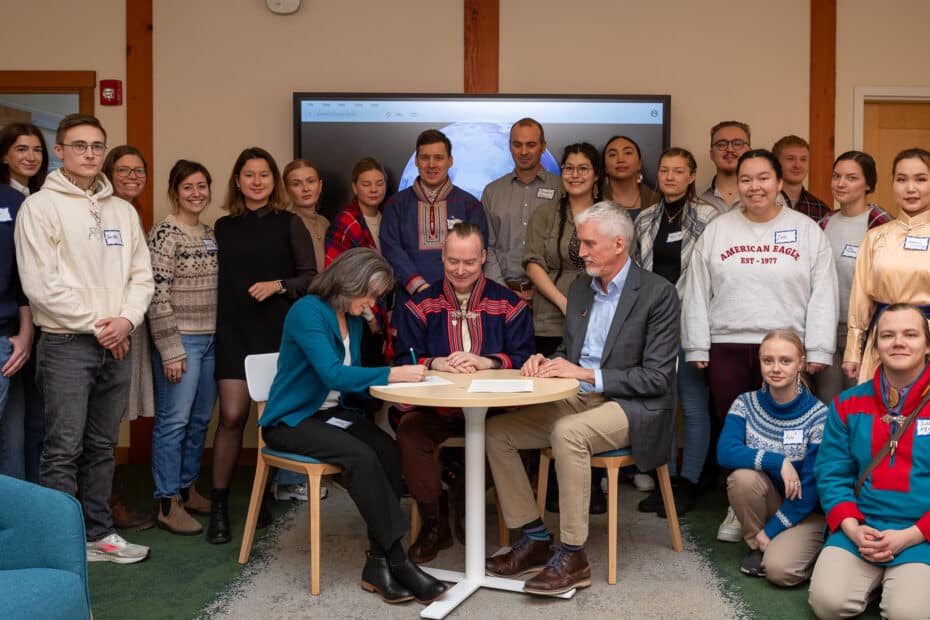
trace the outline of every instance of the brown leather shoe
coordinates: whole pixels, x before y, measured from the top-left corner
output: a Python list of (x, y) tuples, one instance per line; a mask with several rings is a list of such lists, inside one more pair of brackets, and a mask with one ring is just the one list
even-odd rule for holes
[(443, 496), (442, 500), (428, 504), (418, 503), (423, 519), (423, 524), (417, 539), (408, 550), (408, 555), (413, 562), (417, 564), (425, 563), (434, 559), (440, 550), (450, 548), (453, 543), (452, 536), (449, 526), (448, 504)]
[(590, 568), (584, 549), (573, 552), (565, 551), (562, 547), (558, 547), (544, 569), (538, 574), (526, 582), (524, 586), (524, 592), (545, 595), (554, 595), (561, 594), (575, 588), (587, 587), (591, 585)]
[(510, 551), (504, 554), (490, 557), (486, 559), (486, 572), (491, 575), (503, 577), (516, 577), (527, 574), (538, 572), (544, 568), (550, 554), (550, 540), (539, 541), (523, 536), (512, 546)]
[(137, 532), (154, 527), (154, 519), (152, 515), (137, 512), (122, 502), (116, 495), (110, 497), (109, 502), (113, 524), (116, 529), (126, 532)]
[[(183, 506), (188, 513), (209, 516), (211, 508), (211, 502), (199, 494), (196, 487), (196, 484), (192, 484), (187, 490), (186, 497), (183, 502)], [(185, 490), (181, 489), (181, 497), (185, 498)]]

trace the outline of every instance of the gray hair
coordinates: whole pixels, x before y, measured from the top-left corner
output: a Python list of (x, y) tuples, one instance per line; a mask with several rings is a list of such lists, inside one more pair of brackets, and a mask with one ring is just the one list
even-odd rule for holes
[(338, 257), (323, 271), (313, 279), (308, 289), (308, 294), (316, 295), (338, 312), (347, 310), (352, 300), (369, 295), (377, 297), (394, 287), (394, 275), (392, 269), (382, 256), (372, 249), (357, 247), (346, 251)]
[(623, 237), (627, 248), (631, 248), (634, 236), (634, 229), (632, 219), (623, 207), (612, 201), (605, 200), (596, 203), (574, 218), (576, 227), (591, 221), (597, 221), (599, 233), (611, 238)]

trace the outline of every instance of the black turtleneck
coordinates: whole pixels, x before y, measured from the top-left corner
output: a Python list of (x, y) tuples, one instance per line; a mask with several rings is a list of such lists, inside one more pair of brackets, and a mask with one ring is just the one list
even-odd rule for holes
[[(666, 204), (663, 200), (664, 211), (660, 215), (660, 224), (654, 241), (653, 254), (653, 272), (669, 280), (673, 285), (677, 283), (681, 272), (681, 248), (682, 242), (681, 221), (685, 204), (685, 196), (680, 199)], [(671, 216), (673, 221), (668, 222)]]

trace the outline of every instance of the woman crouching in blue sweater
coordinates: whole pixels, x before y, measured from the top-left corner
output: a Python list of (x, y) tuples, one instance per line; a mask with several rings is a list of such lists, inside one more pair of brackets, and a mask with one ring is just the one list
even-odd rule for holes
[(807, 580), (823, 543), (825, 519), (818, 509), (814, 468), (818, 448), (821, 442), (827, 410), (811, 393), (800, 377), (806, 362), (806, 351), (799, 337), (791, 330), (773, 330), (764, 337), (759, 351), (763, 384), (760, 390), (741, 394), (733, 403), (726, 417), (717, 448), (718, 463), (723, 467), (735, 469), (726, 480), (729, 502), (741, 525), (743, 538), (750, 549), (739, 569), (747, 575), (764, 577), (777, 586), (793, 586)]
[(409, 528), (400, 508), (402, 481), (399, 449), (393, 439), (347, 401), (351, 395), (364, 396), (371, 385), (424, 380), (424, 365), (366, 368), (359, 366), (363, 311), (394, 285), (393, 271), (380, 255), (371, 249), (354, 248), (339, 256), (329, 267), (314, 278), (307, 295), (293, 305), (285, 319), (277, 370), (260, 424), (265, 442), (274, 450), (305, 455), (342, 467), (342, 484), (356, 504), (368, 528), (370, 554), (362, 573), (362, 588), (379, 594), (389, 604), (413, 600), (426, 604), (442, 595), (446, 586), (418, 568), (407, 555), (400, 540)]

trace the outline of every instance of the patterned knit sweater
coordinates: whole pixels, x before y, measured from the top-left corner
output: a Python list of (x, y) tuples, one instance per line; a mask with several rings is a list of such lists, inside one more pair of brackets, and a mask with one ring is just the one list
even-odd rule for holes
[(210, 334), (215, 331), (217, 298), (217, 245), (213, 230), (204, 224), (193, 227), (180, 223), (174, 215), (170, 215), (152, 229), (148, 240), (155, 282), (155, 291), (148, 314), (151, 333), (154, 343), (165, 363), (175, 362), (186, 358), (180, 334)]
[(765, 472), (784, 497), (785, 491), (780, 468), (787, 457), (798, 473), (802, 486), (802, 497), (794, 500), (786, 500), (764, 528), (766, 535), (773, 538), (782, 531), (799, 523), (815, 509), (818, 502), (814, 468), (828, 409), (811, 394), (807, 388), (803, 388), (801, 393), (788, 403), (778, 404), (767, 391), (759, 390), (742, 394), (734, 401), (727, 416), (717, 446), (718, 462), (722, 467), (752, 469)]

